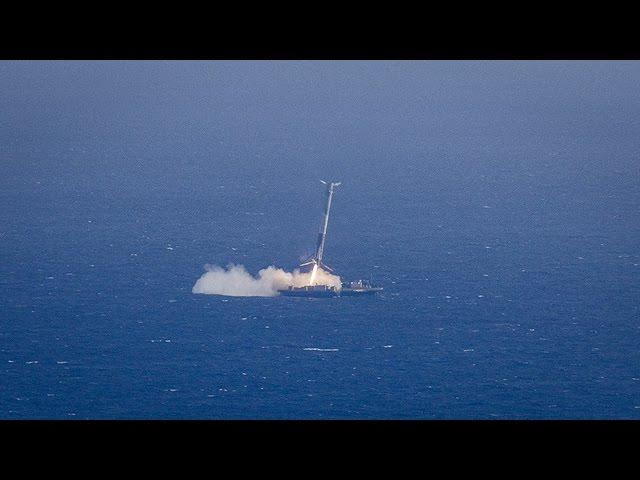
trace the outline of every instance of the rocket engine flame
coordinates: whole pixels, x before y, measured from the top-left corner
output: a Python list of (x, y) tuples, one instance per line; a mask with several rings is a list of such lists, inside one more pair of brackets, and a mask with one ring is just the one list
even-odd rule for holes
[(315, 279), (317, 274), (318, 266), (317, 264), (314, 264), (311, 274), (309, 286), (310, 285), (312, 286), (315, 285)]

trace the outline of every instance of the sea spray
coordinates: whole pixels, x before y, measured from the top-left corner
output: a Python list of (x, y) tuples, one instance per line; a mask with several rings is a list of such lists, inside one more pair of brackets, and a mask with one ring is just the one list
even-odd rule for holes
[[(255, 296), (262, 297), (277, 296), (279, 289), (285, 289), (289, 286), (299, 287), (311, 284), (311, 272), (301, 272), (296, 268), (292, 273), (273, 266), (260, 270), (256, 277), (250, 274), (243, 265), (229, 264), (226, 269), (220, 266), (206, 264), (205, 268), (206, 272), (199, 278), (193, 287), (192, 292), (196, 294), (204, 294), (245, 297)], [(341, 278), (322, 269), (318, 269), (314, 279), (314, 284), (323, 284), (341, 288)]]

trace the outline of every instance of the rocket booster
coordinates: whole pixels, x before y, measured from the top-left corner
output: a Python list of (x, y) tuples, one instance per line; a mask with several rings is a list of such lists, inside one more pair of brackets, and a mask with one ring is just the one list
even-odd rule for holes
[(325, 242), (331, 205), (334, 188), (340, 185), (341, 182), (334, 183), (321, 181), (323, 184), (327, 185), (326, 192), (326, 204), (323, 215), (323, 219), (317, 242), (315, 257), (314, 257), (317, 263), (321, 264), (322, 262), (324, 247)]
[(311, 260), (301, 265), (302, 266), (313, 264), (331, 270), (331, 269), (322, 263), (329, 218), (332, 199), (335, 187), (339, 186), (342, 182), (326, 182), (321, 180), (322, 183), (326, 185), (326, 202), (323, 214), (321, 226), (318, 235), (315, 254)]

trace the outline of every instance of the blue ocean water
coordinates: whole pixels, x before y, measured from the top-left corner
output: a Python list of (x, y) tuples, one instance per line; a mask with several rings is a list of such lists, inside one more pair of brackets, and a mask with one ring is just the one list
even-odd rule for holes
[[(640, 419), (640, 227), (638, 62), (2, 62), (0, 237), (0, 418), (323, 419), (339, 418), (426, 419)], [(344, 279), (369, 278), (386, 288), (378, 297), (318, 299), (225, 297), (193, 294), (191, 289), (206, 264), (241, 264), (254, 274), (269, 264), (291, 270), (312, 251), (322, 208), (321, 179), (343, 181), (335, 197), (324, 259)]]

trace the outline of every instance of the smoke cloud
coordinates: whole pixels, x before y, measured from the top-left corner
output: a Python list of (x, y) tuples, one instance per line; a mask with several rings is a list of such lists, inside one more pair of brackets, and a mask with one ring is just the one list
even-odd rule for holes
[[(271, 266), (261, 270), (254, 276), (249, 273), (243, 265), (230, 264), (226, 269), (216, 265), (206, 264), (205, 268), (206, 272), (199, 278), (193, 287), (192, 292), (196, 294), (204, 294), (248, 297), (253, 296), (266, 297), (278, 295), (277, 289), (285, 289), (289, 286), (299, 287), (310, 284), (311, 272), (302, 273), (297, 268), (292, 272), (287, 272), (282, 269)], [(341, 288), (341, 278), (319, 268), (316, 274), (315, 283), (334, 286), (339, 289)]]

